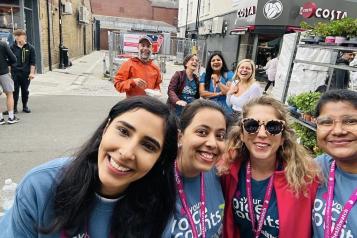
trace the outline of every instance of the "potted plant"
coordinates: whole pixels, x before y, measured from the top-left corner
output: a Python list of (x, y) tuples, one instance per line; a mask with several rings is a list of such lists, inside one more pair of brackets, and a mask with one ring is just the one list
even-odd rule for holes
[(305, 92), (296, 96), (295, 99), (296, 104), (297, 108), (301, 110), (304, 114), (304, 120), (309, 121), (311, 121), (311, 117), (315, 114), (315, 110), (316, 104), (321, 95), (319, 92)]
[(335, 37), (332, 35), (334, 35), (333, 30), (330, 24), (328, 23), (322, 22), (318, 22), (314, 25), (314, 29), (313, 31), (317, 36), (324, 37), (326, 43), (334, 43), (335, 41)]
[(317, 33), (314, 32), (314, 28), (313, 26), (308, 24), (307, 22), (303, 21), (300, 24), (300, 28), (304, 30), (304, 39), (303, 37), (302, 41), (308, 44), (317, 44), (321, 41), (323, 41), (322, 37), (315, 34)]

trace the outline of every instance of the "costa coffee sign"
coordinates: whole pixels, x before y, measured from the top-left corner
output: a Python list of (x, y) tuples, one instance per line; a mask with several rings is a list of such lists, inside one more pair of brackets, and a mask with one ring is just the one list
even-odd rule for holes
[(249, 16), (257, 14), (256, 13), (256, 6), (252, 6), (248, 7), (240, 9), (237, 10), (237, 18), (245, 18)]
[(301, 15), (305, 18), (310, 18), (314, 16), (317, 18), (321, 18), (331, 20), (341, 19), (347, 17), (347, 12), (341, 10), (329, 9), (325, 9), (317, 7), (317, 4), (313, 2), (306, 2), (300, 9), (300, 15)]

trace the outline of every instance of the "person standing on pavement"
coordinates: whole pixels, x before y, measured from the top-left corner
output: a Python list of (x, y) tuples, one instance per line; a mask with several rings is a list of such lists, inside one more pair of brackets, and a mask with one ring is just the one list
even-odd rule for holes
[(199, 92), (199, 81), (198, 76), (194, 73), (199, 64), (199, 60), (196, 54), (191, 54), (186, 56), (183, 62), (184, 70), (180, 71), (176, 71), (172, 77), (168, 87), (168, 98), (167, 103), (170, 105), (171, 109), (175, 110), (177, 116), (180, 116), (183, 109), (186, 105), (192, 102), (200, 97)]
[(14, 112), (17, 113), (17, 103), (18, 103), (20, 88), (21, 90), (21, 95), (23, 110), (23, 112), (28, 113), (32, 112), (28, 106), (29, 92), (30, 81), (34, 79), (35, 75), (36, 57), (34, 48), (31, 44), (26, 41), (27, 37), (26, 33), (23, 29), (18, 29), (13, 32), (15, 37), (15, 41), (11, 47), (11, 49), (15, 55), (17, 59), (17, 63), (11, 67), (11, 71), (15, 89), (14, 94)]
[(345, 89), (339, 90), (331, 90), (322, 95), (316, 106), (317, 141), (318, 146), (326, 153), (314, 159), (320, 164), (326, 182), (320, 184), (314, 203), (313, 216), (313, 224), (314, 238), (341, 237), (357, 237), (357, 132), (357, 92)]
[[(347, 89), (349, 85), (350, 81), (350, 74), (348, 70), (342, 69), (335, 69), (332, 76), (330, 87), (330, 89)], [(354, 55), (353, 51), (345, 51), (340, 53), (340, 57), (336, 60), (336, 65), (344, 65), (349, 66), (350, 62), (354, 59)]]
[[(2, 41), (0, 41), (0, 85), (6, 96), (7, 111), (9, 116), (8, 117), (8, 123), (11, 124), (18, 122), (18, 118), (14, 116), (14, 100), (13, 95), (14, 87), (14, 83), (9, 73), (9, 68), (12, 64), (16, 63), (16, 56), (14, 55), (9, 47), (6, 42)], [(0, 125), (5, 124), (5, 119), (3, 118), (3, 114), (1, 108), (0, 111)]]
[(279, 57), (275, 57), (271, 59), (272, 58), (268, 57), (268, 61), (266, 65), (262, 68), (266, 70), (266, 73), (268, 77), (268, 82), (264, 90), (263, 94), (266, 94), (271, 84), (272, 84), (274, 88), (275, 84), (275, 77), (277, 72), (278, 58)]
[(144, 36), (139, 39), (138, 50), (138, 56), (130, 59), (122, 64), (116, 75), (114, 79), (114, 85), (117, 91), (121, 93), (125, 92), (127, 97), (141, 95), (146, 95), (144, 89), (149, 89), (160, 90), (160, 84), (162, 80), (159, 67), (152, 62), (154, 61), (150, 58), (152, 54), (152, 41), (150, 37)]
[(255, 69), (256, 71), (255, 65), (253, 61), (249, 59), (244, 59), (239, 62), (235, 71), (235, 75), (234, 75), (232, 84), (231, 84), (228, 92), (227, 93), (226, 102), (228, 106), (232, 107), (233, 111), (232, 115), (234, 121), (238, 122), (241, 115), (243, 106), (250, 100), (258, 97), (262, 96), (262, 92), (259, 83), (256, 82), (255, 75)]
[(214, 101), (219, 104), (226, 113), (230, 116), (232, 115), (232, 108), (227, 105), (226, 100), (226, 94), (232, 81), (233, 72), (228, 70), (224, 59), (222, 54), (218, 52), (214, 52), (208, 60), (205, 73), (202, 74), (200, 78), (200, 93), (201, 97)]
[(156, 238), (160, 237), (175, 207), (175, 188), (174, 163), (177, 153), (178, 131), (174, 114), (170, 112), (168, 106), (155, 98), (140, 96), (122, 100), (115, 105), (90, 138), (73, 157), (56, 159), (39, 166), (28, 173), (17, 188), (15, 201), (13, 206), (0, 221), (0, 237), (13, 238), (67, 238), (72, 237), (113, 238)]

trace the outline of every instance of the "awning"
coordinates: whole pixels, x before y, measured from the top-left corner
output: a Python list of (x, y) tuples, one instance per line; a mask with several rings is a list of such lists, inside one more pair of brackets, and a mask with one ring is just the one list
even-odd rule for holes
[(250, 26), (241, 27), (237, 27), (233, 29), (230, 31), (230, 35), (242, 35), (249, 31), (253, 31), (255, 28), (255, 26), (253, 25), (248, 25)]

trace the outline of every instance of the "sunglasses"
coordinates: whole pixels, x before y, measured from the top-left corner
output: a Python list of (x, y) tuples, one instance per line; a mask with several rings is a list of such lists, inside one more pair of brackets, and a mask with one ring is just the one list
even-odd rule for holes
[(258, 133), (259, 130), (261, 125), (264, 125), (265, 129), (265, 130), (269, 135), (273, 135), (274, 136), (279, 134), (284, 130), (285, 122), (280, 120), (271, 120), (264, 122), (259, 121), (252, 118), (245, 118), (243, 119), (242, 120), (242, 125), (245, 131), (249, 134), (254, 134)]

